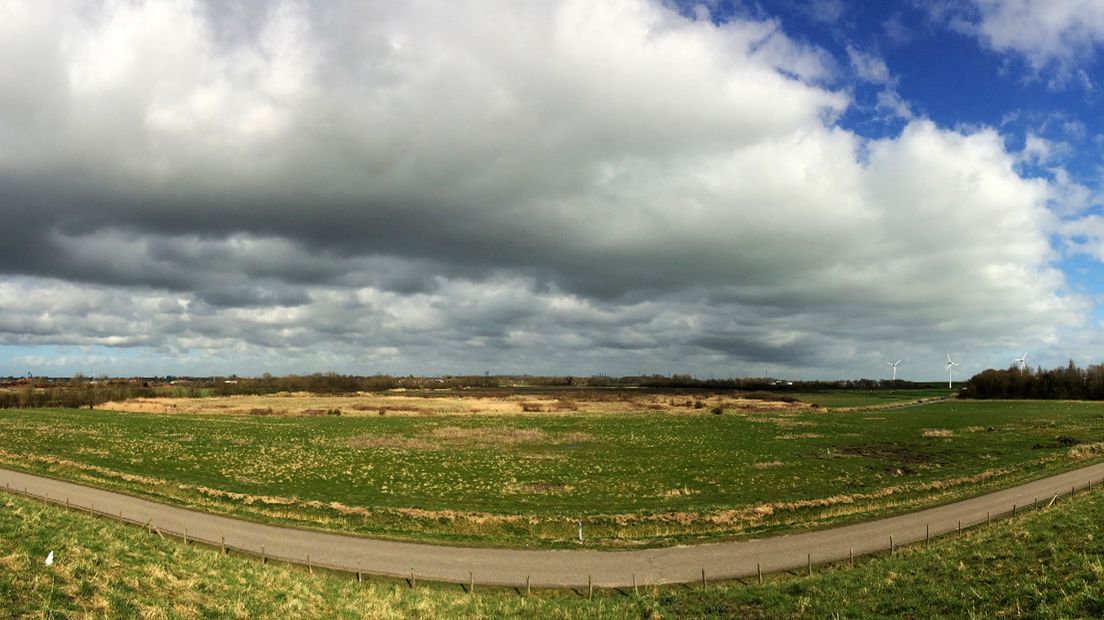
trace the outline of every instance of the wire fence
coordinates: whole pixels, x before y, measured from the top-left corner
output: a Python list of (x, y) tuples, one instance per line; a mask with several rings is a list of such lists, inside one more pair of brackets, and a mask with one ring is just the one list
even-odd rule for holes
[[(257, 560), (264, 564), (272, 562), (304, 568), (313, 575), (315, 569), (347, 576), (361, 582), (371, 577), (404, 580), (412, 588), (416, 587), (419, 577), (412, 567), (408, 574), (331, 564), (314, 560), (308, 554), (300, 558), (275, 555), (267, 552), (265, 545), (259, 550), (227, 544), (224, 537), (217, 541), (188, 534), (188, 530), (178, 531), (155, 526), (151, 520), (144, 521), (116, 513), (97, 510), (94, 505), (84, 506), (71, 504), (69, 500), (30, 492), (26, 485), (23, 489), (13, 488), (9, 483), (4, 486), (8, 493), (62, 506), (69, 510), (109, 519), (146, 530), (150, 535), (181, 540), (185, 545), (196, 544), (219, 550), (222, 555), (233, 554)], [(929, 525), (923, 536), (896, 539), (889, 534), (884, 548), (855, 553), (853, 546), (845, 556), (840, 549), (833, 557), (820, 557), (814, 563), (812, 553), (807, 554), (805, 566), (789, 566), (765, 572), (758, 562), (755, 573), (744, 573), (707, 575), (705, 567), (701, 568), (700, 585), (706, 587), (710, 577), (714, 582), (754, 579), (762, 585), (764, 574), (794, 572), (813, 576), (814, 568), (844, 564), (853, 567), (856, 561), (882, 555), (893, 555), (903, 547), (910, 547), (953, 536), (1022, 514), (1048, 508), (1061, 499), (1089, 491), (1104, 484), (1102, 480), (1072, 486), (1069, 492), (1056, 492), (1051, 496), (1036, 498), (1028, 505), (1013, 505), (999, 512), (988, 512), (984, 518), (971, 521), (959, 521), (956, 528), (933, 534)], [(470, 592), (477, 585), (515, 588), (527, 595), (531, 593), (532, 575), (526, 575), (524, 584), (516, 582), (475, 581), (476, 572), (472, 569), (465, 580), (435, 576), (430, 578), (422, 577), (423, 581), (458, 585)], [(696, 583), (698, 579), (646, 583), (638, 583), (636, 573), (631, 573), (631, 587), (635, 590), (640, 586), (681, 585)], [(595, 587), (592, 575), (587, 575), (586, 596), (592, 597)], [(578, 590), (583, 587), (581, 581), (576, 585), (561, 585), (554, 588)], [(628, 583), (617, 586), (598, 586), (608, 589), (628, 588)], [(545, 590), (553, 588), (544, 584)]]

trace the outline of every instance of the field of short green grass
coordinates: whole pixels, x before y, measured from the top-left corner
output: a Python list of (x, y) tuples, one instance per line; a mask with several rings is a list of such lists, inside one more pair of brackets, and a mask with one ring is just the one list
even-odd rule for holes
[(587, 547), (655, 546), (731, 538), (828, 525), (910, 510), (979, 493), (1100, 459), (1104, 440), (1104, 411), (1090, 403), (952, 401), (899, 410), (835, 413), (781, 411), (612, 414), (563, 413), (445, 416), (294, 417), (126, 414), (95, 410), (0, 410), (0, 465), (133, 493), (171, 503), (264, 521), (347, 531), (382, 537), (483, 545), (574, 547), (575, 519), (586, 522)]
[[(770, 576), (762, 587), (753, 581), (712, 583), (703, 590), (697, 585), (596, 591), (592, 600), (574, 591), (534, 591), (530, 598), (515, 590), (478, 587), (470, 594), (458, 586), (420, 583), (412, 590), (405, 582), (372, 578), (359, 585), (347, 575), (308, 573), (301, 569), (260, 562), (147, 534), (143, 530), (0, 492), (0, 605), (11, 616), (33, 618), (115, 617), (186, 618), (275, 618), (298, 617), (353, 618), (490, 618), (513, 617), (568, 618), (720, 618), (1021, 617), (1044, 618), (1100, 617), (1104, 612), (1104, 536), (1099, 535), (1104, 516), (1104, 496), (1098, 491), (952, 538), (859, 562), (855, 568), (817, 567), (813, 578), (787, 574)], [(55, 564), (48, 568), (43, 561), (48, 552), (55, 552)]]
[(810, 392), (787, 393), (787, 395), (800, 399), (802, 402), (811, 403), (831, 409), (850, 408), (882, 407), (905, 404), (925, 400), (948, 397), (954, 394), (954, 390), (938, 388), (934, 389), (923, 388), (919, 389), (840, 390), (829, 390)]

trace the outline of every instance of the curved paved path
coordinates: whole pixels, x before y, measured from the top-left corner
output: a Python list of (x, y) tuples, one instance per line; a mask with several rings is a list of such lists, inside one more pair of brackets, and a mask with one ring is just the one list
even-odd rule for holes
[(626, 587), (635, 581), (641, 585), (701, 581), (703, 569), (708, 580), (755, 576), (758, 562), (764, 573), (803, 568), (811, 557), (813, 564), (847, 559), (851, 549), (856, 556), (889, 549), (891, 535), (895, 545), (924, 539), (928, 528), (932, 536), (957, 530), (961, 521), (963, 527), (1011, 512), (1014, 506), (1030, 508), (1037, 497), (1041, 506), (1056, 495), (1104, 481), (1104, 462), (986, 495), (909, 514), (830, 529), (751, 540), (669, 548), (626, 551), (560, 550), (522, 550), (454, 547), (387, 541), (267, 525), (179, 508), (105, 490), (7, 470), (0, 469), (0, 485), (56, 501), (133, 521), (179, 536), (187, 530), (189, 538), (219, 545), (222, 538), (230, 548), (302, 563), (309, 559), (316, 566), (408, 578), (412, 569), (418, 578), (467, 584), (470, 576), (479, 584), (525, 586), (528, 577), (534, 587), (586, 587), (591, 576), (596, 587)]

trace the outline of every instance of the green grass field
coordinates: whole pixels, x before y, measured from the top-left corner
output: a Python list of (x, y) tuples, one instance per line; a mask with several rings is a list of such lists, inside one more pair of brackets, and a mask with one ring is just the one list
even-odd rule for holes
[(786, 394), (797, 398), (804, 402), (816, 404), (830, 409), (851, 408), (874, 408), (905, 404), (923, 400), (948, 397), (953, 394), (953, 390), (940, 388), (936, 389), (894, 389), (865, 390), (829, 390), (814, 392), (799, 392)]
[[(35, 618), (118, 617), (177, 618), (492, 618), (511, 617), (570, 618), (739, 618), (1020, 617), (1045, 618), (1100, 617), (1104, 612), (1104, 537), (1099, 534), (1104, 518), (1104, 496), (1098, 491), (956, 537), (859, 562), (855, 568), (817, 567), (815, 576), (774, 575), (762, 587), (751, 581), (687, 586), (596, 591), (593, 600), (573, 591), (535, 591), (530, 598), (512, 589), (478, 588), (471, 594), (457, 586), (419, 583), (412, 591), (405, 582), (375, 579), (359, 584), (345, 574), (308, 574), (302, 569), (259, 562), (146, 534), (143, 530), (0, 492), (0, 608), (12, 617)], [(42, 561), (50, 550), (55, 553), (55, 565), (47, 568)]]
[(841, 523), (948, 501), (1100, 459), (1104, 417), (1096, 404), (1045, 402), (947, 402), (906, 409), (859, 413), (696, 413), (475, 415), (451, 416), (286, 417), (161, 415), (83, 410), (0, 411), (0, 464), (216, 512), (293, 525), (337, 529), (381, 537), (504, 546), (574, 547), (574, 519), (585, 520), (588, 547), (652, 546), (731, 538)]

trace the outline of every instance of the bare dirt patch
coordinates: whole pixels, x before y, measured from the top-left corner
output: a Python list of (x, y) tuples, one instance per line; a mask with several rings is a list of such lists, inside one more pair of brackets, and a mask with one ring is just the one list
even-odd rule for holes
[(905, 444), (887, 443), (879, 444), (863, 444), (838, 448), (835, 450), (840, 454), (848, 456), (864, 457), (873, 459), (879, 462), (912, 465), (944, 462), (947, 458), (927, 451), (923, 447)]

